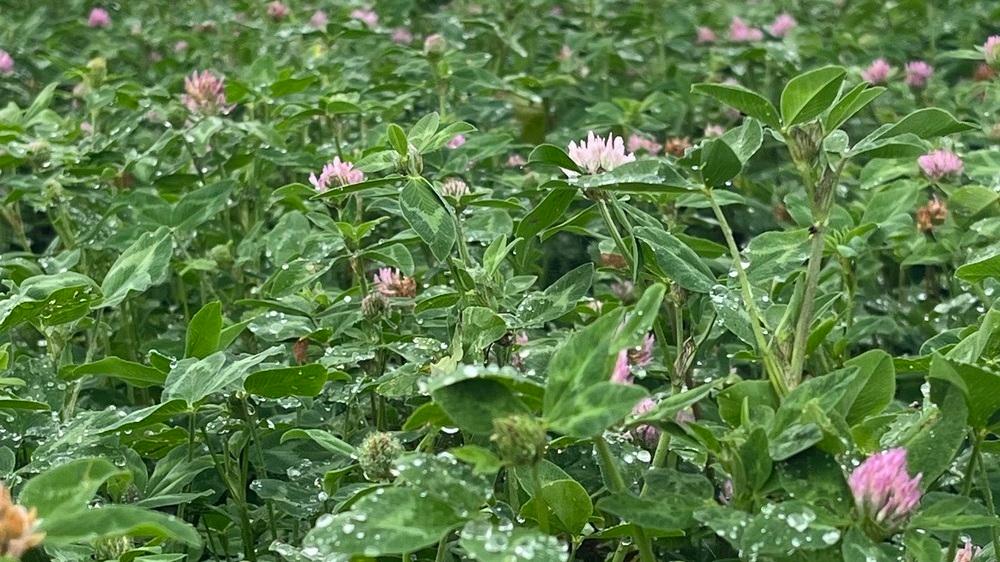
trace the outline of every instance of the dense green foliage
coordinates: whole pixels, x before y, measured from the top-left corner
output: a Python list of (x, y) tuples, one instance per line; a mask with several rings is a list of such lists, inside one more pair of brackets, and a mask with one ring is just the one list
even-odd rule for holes
[(990, 1), (626, 2), (346, 0), (123, 2), (101, 6), (76, 0), (5, 4), (0, 19), (0, 482), (0, 560), (249, 561), (450, 560), (967, 562), (997, 560), (1000, 482), (1000, 39), (991, 47), (1000, 6)]

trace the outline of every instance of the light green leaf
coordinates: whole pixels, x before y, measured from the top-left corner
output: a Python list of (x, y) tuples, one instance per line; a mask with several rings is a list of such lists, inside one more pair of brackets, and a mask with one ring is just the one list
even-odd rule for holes
[(376, 489), (378, 493), (370, 493), (361, 498), (349, 511), (322, 518), (321, 522), (309, 532), (303, 541), (303, 547), (315, 551), (319, 556), (376, 557), (414, 552), (435, 544), (449, 531), (462, 525), (465, 520), (457, 514), (448, 503), (418, 489), (389, 487)]
[(456, 229), (453, 217), (447, 206), (430, 186), (423, 182), (417, 181), (409, 181), (400, 193), (399, 203), (403, 216), (417, 234), (430, 249), (435, 258), (440, 261), (445, 261), (456, 241)]
[(101, 300), (101, 292), (93, 281), (87, 276), (73, 272), (65, 272), (60, 274), (32, 276), (24, 280), (13, 295), (0, 302), (0, 333), (25, 322), (36, 322), (44, 326), (52, 326), (71, 322), (87, 315), (93, 305)]
[(741, 172), (743, 164), (739, 157), (723, 139), (717, 138), (705, 142), (701, 150), (701, 172), (705, 185), (709, 187), (717, 187), (730, 180)]
[(87, 509), (88, 503), (109, 478), (128, 477), (130, 473), (119, 469), (103, 458), (86, 458), (68, 462), (48, 470), (28, 480), (19, 497), (20, 503), (36, 509), (39, 517), (44, 520), (56, 515), (70, 515), (77, 514)]
[(519, 321), (518, 326), (524, 327), (541, 324), (558, 318), (575, 308), (579, 300), (584, 297), (591, 287), (594, 270), (594, 264), (588, 262), (570, 271), (551, 285), (543, 293), (533, 293), (527, 296), (516, 309)]
[(221, 311), (221, 303), (216, 300), (205, 305), (192, 317), (187, 329), (185, 351), (185, 357), (203, 358), (219, 350), (220, 339), (223, 321)]
[(700, 83), (692, 86), (692, 93), (707, 95), (715, 98), (723, 103), (732, 107), (762, 122), (775, 129), (781, 129), (781, 124), (776, 110), (770, 101), (756, 93), (741, 86), (733, 85)]
[(694, 251), (678, 238), (661, 229), (646, 227), (637, 227), (635, 231), (636, 238), (648, 252), (647, 264), (651, 266), (655, 265), (664, 276), (673, 281), (686, 290), (701, 293), (708, 293), (715, 284), (714, 276), (706, 264)]
[(828, 66), (800, 74), (789, 81), (781, 95), (780, 105), (783, 123), (786, 128), (811, 120), (826, 111), (835, 101), (846, 73), (844, 67), (834, 66)]
[(577, 165), (567, 154), (563, 149), (551, 144), (542, 144), (533, 149), (528, 158), (528, 164), (545, 164), (555, 166), (579, 173), (582, 171)]
[(60, 377), (66, 380), (75, 380), (87, 376), (101, 376), (120, 379), (137, 388), (144, 388), (156, 385), (162, 385), (167, 377), (165, 373), (152, 367), (129, 361), (116, 357), (107, 357), (98, 361), (69, 367), (60, 371)]
[(870, 87), (864, 81), (842, 96), (833, 107), (827, 116), (824, 128), (828, 133), (837, 129), (875, 99), (885, 92), (886, 88), (880, 87)]
[(356, 450), (353, 446), (330, 433), (326, 431), (318, 429), (293, 429), (284, 433), (281, 438), (281, 444), (290, 440), (303, 439), (307, 439), (313, 441), (328, 451), (336, 453), (352, 459), (355, 458)]
[(133, 536), (177, 540), (196, 547), (201, 544), (200, 534), (192, 526), (174, 516), (129, 505), (109, 505), (89, 510), (84, 514), (58, 514), (43, 520), (41, 528), (46, 534), (46, 543), (54, 545), (82, 542), (89, 542), (105, 536)]
[(304, 396), (311, 397), (319, 395), (328, 379), (327, 370), (323, 365), (315, 363), (298, 366), (263, 370), (250, 374), (244, 382), (244, 389), (249, 393), (271, 399), (294, 396)]
[(885, 139), (904, 134), (912, 134), (922, 139), (927, 140), (976, 128), (974, 124), (958, 121), (950, 112), (934, 107), (919, 109), (909, 114), (880, 134), (879, 138)]
[(120, 255), (111, 267), (104, 279), (101, 289), (105, 297), (100, 307), (116, 307), (132, 291), (142, 292), (153, 286), (166, 281), (169, 271), (170, 260), (173, 253), (172, 239), (168, 228), (162, 227), (154, 232), (147, 232), (142, 235)]

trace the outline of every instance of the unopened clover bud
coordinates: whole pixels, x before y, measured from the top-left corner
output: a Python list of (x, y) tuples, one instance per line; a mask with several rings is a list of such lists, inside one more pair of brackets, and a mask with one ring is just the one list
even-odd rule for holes
[(423, 163), (422, 156), (418, 148), (411, 144), (409, 144), (406, 159), (406, 171), (412, 175), (419, 176), (423, 170)]
[(133, 548), (132, 539), (126, 536), (109, 536), (95, 540), (93, 545), (94, 551), (94, 555), (97, 560), (117, 560), (127, 552)]
[(107, 72), (107, 60), (103, 57), (97, 57), (92, 59), (87, 63), (87, 67), (90, 73), (90, 82), (95, 85), (101, 84), (105, 79)]
[(436, 33), (427, 37), (424, 42), (424, 53), (427, 55), (439, 55), (444, 53), (447, 47), (447, 42), (443, 35)]
[(375, 432), (368, 435), (361, 444), (358, 450), (358, 462), (366, 478), (372, 481), (384, 481), (392, 479), (393, 475), (391, 470), (396, 460), (404, 451), (403, 447), (399, 441), (389, 433)]
[(228, 264), (232, 262), (233, 258), (230, 246), (227, 244), (220, 244), (210, 248), (208, 255), (214, 261), (219, 264)]
[(813, 164), (820, 152), (823, 136), (822, 127), (819, 122), (814, 122), (791, 128), (788, 132), (788, 144), (793, 160), (797, 163)]
[(362, 299), (361, 306), (361, 311), (365, 318), (372, 319), (379, 317), (388, 308), (389, 304), (388, 299), (381, 292), (373, 292)]
[(501, 458), (506, 464), (514, 466), (531, 466), (543, 459), (547, 447), (548, 439), (544, 425), (536, 418), (529, 415), (515, 414), (493, 420), (493, 432), (490, 438), (495, 444)]

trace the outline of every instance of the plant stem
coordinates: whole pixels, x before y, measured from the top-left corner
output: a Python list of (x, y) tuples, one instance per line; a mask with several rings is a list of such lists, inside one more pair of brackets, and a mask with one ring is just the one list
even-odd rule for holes
[[(982, 456), (981, 447), (977, 452), (979, 457), (977, 462), (981, 472), (982, 480), (982, 488), (985, 502), (989, 515), (995, 517), (996, 513), (992, 491), (990, 486), (988, 473), (986, 465)], [(1000, 553), (1000, 532), (999, 534), (995, 525), (990, 527), (994, 552)]]
[[(244, 410), (248, 413), (248, 427), (252, 443), (260, 464), (258, 477), (263, 478), (267, 478), (267, 473), (265, 464), (265, 460), (259, 438), (259, 434), (257, 430), (257, 419), (256, 414), (251, 410), (248, 399), (244, 396), (243, 401)], [(278, 536), (275, 513), (273, 504), (269, 498), (265, 502), (268, 515), (269, 528), (272, 535), (272, 540), (277, 540)]]
[[(593, 440), (607, 489), (615, 494), (627, 492), (627, 486), (621, 473), (616, 464), (605, 439), (601, 436), (596, 436)], [(634, 539), (640, 552), (640, 561), (645, 562), (656, 562), (649, 540), (642, 529), (637, 525), (633, 524), (635, 528)]]
[(518, 495), (518, 486), (514, 472), (512, 468), (507, 467), (505, 476), (507, 488), (508, 502), (515, 513), (520, 511), (520, 503)]
[(541, 482), (539, 477), (538, 464), (531, 465), (531, 476), (535, 502), (536, 514), (540, 530), (545, 534), (549, 534), (548, 507), (543, 496)]
[(818, 224), (813, 226), (810, 254), (805, 279), (805, 287), (801, 307), (797, 321), (793, 343), (791, 363), (786, 376), (786, 382), (793, 389), (801, 380), (809, 334), (812, 323), (814, 301), (818, 285), (819, 277), (822, 266), (823, 251), (825, 243), (823, 227)]
[(630, 270), (634, 269), (634, 258), (617, 228), (612, 217), (608, 207), (607, 202), (603, 200), (598, 200), (597, 205), (603, 219), (619, 251), (622, 254), (629, 266)]
[(788, 393), (788, 386), (783, 373), (769, 347), (761, 327), (760, 314), (753, 299), (751, 287), (742, 263), (742, 259), (731, 228), (711, 189), (706, 188), (704, 192), (710, 203), (724, 236), (737, 272), (743, 300), (751, 321), (751, 326), (759, 354), (763, 361), (765, 371), (779, 397), (785, 397)]
[[(970, 438), (972, 441), (972, 449), (964, 478), (962, 484), (961, 496), (969, 497), (972, 489), (973, 479), (977, 461), (981, 454), (980, 449), (982, 441), (982, 435), (970, 429)], [(959, 531), (954, 531), (951, 537), (947, 554), (944, 560), (953, 560), (956, 552), (959, 538)]]
[(435, 562), (444, 562), (446, 558), (448, 549), (447, 547), (448, 543), (448, 538), (447, 533), (439, 542), (435, 557)]

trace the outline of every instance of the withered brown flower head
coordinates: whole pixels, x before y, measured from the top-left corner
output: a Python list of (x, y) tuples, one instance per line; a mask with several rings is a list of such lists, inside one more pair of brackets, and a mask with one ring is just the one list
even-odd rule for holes
[(379, 269), (373, 280), (376, 290), (383, 295), (387, 297), (406, 297), (411, 298), (416, 295), (416, 283), (414, 279), (406, 276), (396, 269), (387, 267)]
[(0, 555), (19, 559), (24, 553), (41, 543), (45, 533), (37, 532), (39, 522), (34, 508), (28, 509), (13, 502), (9, 489), (4, 484), (0, 483)]
[(689, 137), (672, 137), (667, 140), (665, 144), (665, 153), (679, 158), (683, 156), (686, 150), (691, 147), (691, 143)]
[(934, 198), (925, 205), (919, 208), (916, 213), (916, 220), (918, 228), (923, 232), (931, 232), (935, 226), (944, 222), (947, 217), (948, 212), (946, 204), (935, 196)]
[(618, 269), (623, 269), (627, 267), (627, 263), (625, 259), (622, 255), (614, 253), (601, 253), (600, 260), (602, 266)]
[(977, 65), (972, 78), (976, 81), (992, 81), (997, 75), (997, 71), (985, 63)]

